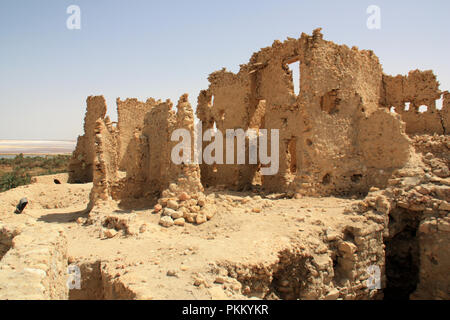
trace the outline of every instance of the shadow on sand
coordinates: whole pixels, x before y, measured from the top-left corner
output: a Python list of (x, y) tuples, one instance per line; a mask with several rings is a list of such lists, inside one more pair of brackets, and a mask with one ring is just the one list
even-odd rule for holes
[(52, 213), (44, 215), (38, 218), (37, 221), (41, 221), (49, 223), (69, 223), (74, 222), (80, 217), (85, 217), (85, 219), (88, 215), (88, 211), (87, 209), (83, 209), (83, 210), (75, 212), (59, 213)]

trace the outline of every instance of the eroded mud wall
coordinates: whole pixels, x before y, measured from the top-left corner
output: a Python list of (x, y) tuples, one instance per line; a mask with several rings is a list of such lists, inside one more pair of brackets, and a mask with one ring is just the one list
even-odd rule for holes
[[(448, 104), (443, 103), (443, 107), (441, 110), (437, 109), (436, 100), (441, 99), (441, 92), (439, 89), (439, 83), (436, 77), (431, 70), (426, 71), (414, 70), (406, 76), (399, 75), (395, 76), (383, 75), (383, 91), (384, 95), (381, 100), (382, 105), (399, 114), (401, 118), (406, 124), (406, 132), (409, 134), (446, 134), (448, 126)], [(446, 95), (448, 100), (448, 94), (444, 94), (444, 101)]]
[(95, 132), (95, 150), (93, 180), (93, 186), (90, 197), (90, 202), (89, 207), (91, 208), (103, 201), (112, 200), (113, 187), (117, 181), (119, 165), (119, 161), (117, 137), (117, 130), (113, 127), (108, 117), (104, 120), (100, 119), (96, 121)]
[[(262, 184), (267, 191), (293, 191), (314, 195), (339, 194), (365, 192), (373, 185), (384, 186), (393, 169), (403, 167), (409, 159), (411, 149), (399, 118), (394, 115), (378, 112), (383, 82), (382, 68), (377, 57), (370, 51), (363, 51), (324, 40), (318, 28), (311, 37), (303, 33), (300, 39), (289, 39), (283, 42), (275, 41), (271, 47), (263, 48), (252, 56), (249, 63), (241, 66), (239, 73), (235, 74), (222, 70), (209, 75), (210, 87), (199, 94), (197, 114), (205, 130), (215, 126), (224, 133), (226, 129), (247, 128), (264, 129), (278, 129), (280, 134), (279, 147), (279, 170), (277, 174), (262, 176)], [(211, 166), (204, 164), (201, 168), (203, 185), (224, 185), (229, 188), (242, 188), (251, 183), (257, 175), (257, 166), (241, 165), (219, 165)], [(300, 94), (296, 96), (289, 64), (300, 61)], [(386, 131), (383, 125), (391, 125), (390, 129)], [(388, 160), (375, 161), (384, 158)]]
[(89, 96), (87, 99), (87, 108), (84, 120), (84, 135), (78, 137), (77, 145), (69, 165), (69, 183), (85, 183), (93, 181), (93, 167), (95, 155), (95, 129), (97, 120), (106, 118), (105, 117), (107, 109), (105, 98), (102, 96)]
[[(222, 138), (225, 143), (227, 129), (241, 129), (245, 131), (249, 128), (252, 123), (252, 128), (259, 128), (260, 124), (253, 117), (254, 110), (258, 102), (253, 95), (252, 87), (254, 84), (254, 80), (249, 72), (248, 66), (242, 66), (241, 71), (237, 74), (230, 73), (224, 69), (213, 73), (208, 78), (210, 85), (208, 89), (201, 92), (198, 100), (197, 115), (202, 123), (203, 135), (207, 129), (211, 129), (215, 126), (222, 134)], [(226, 143), (223, 144), (223, 164), (210, 165), (206, 163), (202, 163), (201, 167), (202, 175), (202, 183), (206, 185), (226, 185), (232, 188), (240, 189), (251, 184), (253, 178), (256, 170), (256, 165), (249, 165), (248, 156), (246, 159), (246, 165), (240, 165), (236, 164), (237, 155), (237, 142), (235, 138), (234, 155), (234, 159), (233, 164), (226, 164)], [(203, 150), (210, 142), (204, 141), (203, 146)], [(246, 143), (247, 149), (248, 152), (248, 143)]]
[(149, 98), (146, 102), (142, 102), (135, 99), (127, 99), (123, 101), (117, 98), (118, 125), (119, 133), (118, 143), (119, 145), (119, 166), (120, 170), (126, 171), (127, 166), (131, 159), (129, 155), (133, 152), (132, 146), (132, 142), (135, 132), (141, 132), (144, 124), (145, 115), (160, 101), (156, 102), (153, 98)]
[[(163, 190), (167, 189), (170, 183), (181, 183), (185, 187), (192, 186), (192, 191), (202, 189), (198, 165), (189, 163), (183, 164), (175, 164), (171, 158), (172, 150), (180, 141), (171, 141), (172, 133), (177, 129), (182, 128), (187, 129), (190, 135), (189, 143), (193, 141), (194, 117), (192, 108), (188, 101), (188, 97), (186, 93), (179, 100), (176, 111), (172, 110), (173, 104), (168, 100), (164, 102), (159, 101), (153, 106), (153, 100), (147, 101), (149, 111), (145, 114), (141, 129), (137, 125), (130, 136), (131, 131), (122, 136), (121, 128), (114, 128), (112, 124), (101, 120), (97, 121), (96, 134), (96, 153), (94, 175), (94, 186), (91, 196), (91, 204), (97, 204), (101, 200), (111, 199), (123, 204), (139, 206), (138, 203), (155, 202)], [(121, 142), (126, 141), (126, 158), (120, 158)], [(120, 174), (120, 162), (125, 159), (124, 163), (125, 175)], [(134, 107), (135, 100), (128, 99), (128, 104), (132, 106), (130, 110)], [(193, 143), (191, 143), (189, 151), (193, 161)], [(134, 125), (128, 125), (125, 130), (131, 130)], [(186, 179), (189, 183), (180, 182), (179, 179)]]

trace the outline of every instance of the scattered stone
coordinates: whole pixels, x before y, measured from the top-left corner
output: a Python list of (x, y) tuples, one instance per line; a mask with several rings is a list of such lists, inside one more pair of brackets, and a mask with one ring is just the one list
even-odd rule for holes
[(159, 224), (165, 227), (170, 227), (174, 225), (174, 223), (173, 219), (169, 216), (165, 216), (161, 217), (161, 218), (159, 222)]
[(339, 244), (338, 248), (341, 252), (351, 254), (355, 253), (357, 249), (356, 245), (352, 243), (347, 241), (344, 241)]
[(157, 213), (161, 211), (163, 207), (162, 206), (161, 204), (156, 204), (154, 207), (154, 213)]
[(214, 283), (220, 284), (224, 284), (226, 282), (226, 278), (222, 277), (223, 276), (219, 276), (215, 279)]
[(209, 208), (203, 211), (203, 212), (206, 216), (207, 220), (213, 219), (212, 218), (215, 214), (215, 210), (211, 208)]
[(114, 229), (105, 229), (103, 232), (104, 236), (109, 239), (114, 237), (119, 233)]
[(191, 197), (185, 192), (183, 192), (179, 195), (178, 199), (181, 201), (185, 201), (190, 200)]
[(251, 197), (247, 196), (241, 199), (241, 203), (244, 204), (249, 203), (251, 201)]
[(174, 193), (177, 192), (178, 188), (177, 184), (173, 183), (172, 182), (169, 186), (169, 190)]
[(146, 224), (142, 224), (139, 229), (139, 233), (144, 233), (147, 229), (147, 225)]
[(166, 208), (163, 211), (162, 216), (168, 216), (173, 217), (171, 216), (175, 214), (176, 216), (176, 211), (174, 209)]
[(184, 226), (185, 224), (185, 219), (183, 218), (178, 218), (174, 220), (174, 225), (180, 226)]
[(336, 288), (332, 289), (325, 297), (325, 300), (334, 300), (338, 299), (340, 294), (339, 290), (338, 290)]
[(202, 224), (206, 222), (207, 220), (206, 215), (202, 214), (199, 214), (197, 215), (195, 220), (197, 224)]
[(170, 216), (173, 218), (171, 219), (177, 220), (175, 219), (183, 218), (184, 214), (183, 212), (179, 211), (175, 211), (173, 212), (172, 212)]
[(211, 286), (205, 279), (200, 276), (198, 276), (194, 278), (194, 286), (195, 286), (199, 287), (203, 285), (203, 286), (207, 288), (211, 287)]
[(203, 198), (197, 200), (199, 201), (197, 202), (200, 207), (204, 207), (206, 204), (206, 200)]
[(174, 200), (171, 200), (167, 201), (167, 207), (174, 210), (177, 210), (179, 207), (178, 203)]
[(178, 273), (174, 270), (168, 270), (167, 272), (167, 276), (174, 277), (178, 277), (177, 274)]

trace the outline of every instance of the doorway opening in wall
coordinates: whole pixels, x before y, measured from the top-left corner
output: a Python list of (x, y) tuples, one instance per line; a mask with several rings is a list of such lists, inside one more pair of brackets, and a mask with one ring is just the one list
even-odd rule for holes
[(384, 238), (385, 250), (385, 261), (386, 287), (383, 291), (385, 300), (406, 300), (410, 299), (410, 295), (416, 290), (419, 279), (420, 254), (419, 249), (419, 244), (417, 235), (417, 231), (420, 219), (420, 213), (406, 210), (401, 208), (395, 208), (389, 214), (389, 236)]
[(289, 69), (291, 72), (294, 90), (295, 95), (298, 96), (300, 92), (300, 61), (298, 61), (288, 64)]

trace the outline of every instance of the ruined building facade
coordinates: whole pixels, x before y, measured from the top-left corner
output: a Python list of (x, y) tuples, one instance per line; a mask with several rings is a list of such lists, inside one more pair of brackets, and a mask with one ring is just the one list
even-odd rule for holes
[[(431, 71), (411, 71), (408, 76), (390, 76), (384, 74), (378, 59), (372, 51), (360, 50), (326, 41), (318, 28), (311, 36), (304, 34), (298, 39), (290, 38), (284, 42), (276, 41), (272, 45), (253, 54), (248, 64), (242, 65), (237, 74), (223, 70), (212, 73), (209, 77), (210, 86), (199, 94), (196, 114), (202, 125), (203, 131), (215, 127), (225, 133), (226, 129), (280, 129), (279, 172), (271, 176), (261, 176), (259, 172), (261, 165), (239, 164), (200, 165), (201, 181), (204, 187), (221, 185), (238, 191), (250, 187), (257, 181), (268, 192), (293, 192), (308, 195), (341, 195), (367, 192), (372, 187), (385, 187), (394, 170), (407, 166), (414, 153), (408, 134), (444, 134), (448, 132), (450, 94), (439, 91), (439, 84)], [(177, 166), (170, 161), (170, 152), (175, 143), (169, 140), (174, 129), (184, 127), (193, 129), (194, 119), (187, 97), (183, 95), (178, 105), (178, 113), (173, 112), (171, 101), (156, 101), (152, 98), (143, 103), (135, 99), (117, 100), (118, 126), (105, 120), (106, 105), (103, 97), (88, 97), (85, 124), (85, 134), (79, 138), (70, 168), (70, 182), (87, 182), (99, 180), (114, 200), (141, 199), (164, 190), (178, 175)], [(300, 61), (300, 94), (294, 94), (292, 74), (288, 65)], [(443, 97), (443, 109), (436, 109), (436, 100)], [(424, 105), (429, 109), (422, 113), (417, 110)], [(108, 169), (99, 169), (104, 160)], [(410, 104), (409, 110), (405, 110), (405, 104)], [(99, 173), (101, 178), (95, 177), (95, 172)]]

